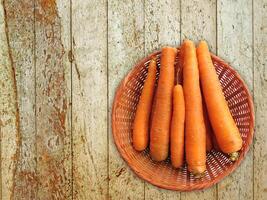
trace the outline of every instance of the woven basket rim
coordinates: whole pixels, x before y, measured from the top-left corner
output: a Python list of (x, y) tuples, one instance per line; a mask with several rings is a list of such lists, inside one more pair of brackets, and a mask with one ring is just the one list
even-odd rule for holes
[[(123, 148), (119, 148), (120, 144), (118, 141), (116, 133), (115, 114), (115, 110), (117, 106), (118, 100), (121, 95), (124, 87), (131, 75), (138, 70), (138, 67), (149, 61), (153, 57), (161, 54), (161, 51), (157, 51), (142, 59), (129, 70), (127, 74), (120, 83), (117, 88), (115, 94), (113, 102), (112, 111), (111, 116), (112, 114), (112, 131), (113, 139), (116, 145), (115, 145), (120, 155), (134, 173), (140, 178), (147, 181), (151, 184), (161, 188), (169, 190), (184, 191), (192, 191), (205, 189), (210, 187), (221, 181), (231, 173), (240, 165), (248, 151), (253, 140), (254, 132), (255, 119), (254, 108), (252, 97), (247, 86), (241, 76), (227, 63), (223, 60), (217, 56), (211, 53), (211, 57), (222, 65), (227, 68), (233, 72), (235, 76), (242, 84), (244, 90), (247, 96), (248, 104), (250, 111), (250, 124), (248, 137), (247, 141), (247, 146), (243, 150), (238, 160), (233, 163), (228, 169), (221, 174), (213, 179), (209, 181), (203, 183), (199, 186), (192, 185), (188, 186), (180, 185), (178, 188), (177, 185), (169, 185), (163, 184), (156, 179), (151, 177), (148, 177), (141, 173), (139, 168), (131, 164), (131, 163), (127, 158), (127, 156)], [(180, 49), (178, 46), (177, 50), (179, 51)]]

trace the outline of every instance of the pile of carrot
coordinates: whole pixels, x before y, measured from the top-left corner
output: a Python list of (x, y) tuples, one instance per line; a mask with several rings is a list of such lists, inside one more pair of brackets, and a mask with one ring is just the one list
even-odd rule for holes
[[(206, 153), (214, 149), (222, 152), (228, 155), (230, 160), (235, 161), (239, 155), (238, 153), (242, 146), (242, 141), (240, 133), (231, 114), (212, 61), (208, 46), (205, 41), (201, 41), (196, 48), (193, 42), (189, 40), (185, 40), (179, 50), (171, 47), (164, 47), (161, 54), (159, 79), (156, 88), (156, 79), (157, 67), (156, 58), (152, 59), (148, 67), (148, 71), (147, 75), (137, 108), (133, 126), (133, 146), (138, 151), (142, 151), (149, 147), (151, 158), (156, 161), (164, 161), (170, 155), (172, 165), (176, 168), (180, 168), (186, 163), (189, 171), (197, 177), (201, 177), (206, 172)], [(180, 66), (175, 61), (178, 54), (180, 61)]]

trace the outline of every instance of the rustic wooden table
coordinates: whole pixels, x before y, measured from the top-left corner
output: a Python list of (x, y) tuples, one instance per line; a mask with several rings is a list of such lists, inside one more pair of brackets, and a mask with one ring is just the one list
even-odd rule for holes
[[(0, 4), (0, 83), (1, 185), (0, 193), (3, 200), (12, 199), (40, 199), (44, 200), (57, 199), (131, 199), (136, 200), (140, 199), (223, 200), (267, 200), (267, 194), (267, 32), (267, 0), (164, 0), (144, 0), (140, 1), (124, 0), (2, 0)], [(139, 59), (165, 45), (179, 45), (184, 38), (190, 38), (196, 41), (206, 39), (211, 46), (211, 50), (227, 61), (242, 75), (254, 98), (256, 122), (254, 143), (244, 161), (236, 171), (218, 184), (207, 190), (189, 193), (168, 191), (157, 188), (137, 178), (120, 157), (113, 142), (111, 130), (111, 108), (116, 87), (127, 72)]]

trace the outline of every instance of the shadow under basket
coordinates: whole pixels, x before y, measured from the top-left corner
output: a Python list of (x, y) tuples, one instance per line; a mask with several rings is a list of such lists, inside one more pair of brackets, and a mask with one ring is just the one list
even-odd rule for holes
[[(141, 178), (152, 184), (165, 189), (183, 191), (189, 191), (198, 190), (210, 187), (218, 182), (235, 170), (239, 165), (248, 151), (249, 147), (252, 142), (254, 129), (254, 111), (252, 99), (247, 87), (244, 82), (235, 70), (222, 60), (216, 56), (212, 55), (212, 59), (226, 99), (228, 103), (231, 113), (238, 127), (242, 137), (243, 145), (238, 160), (234, 162), (230, 161), (227, 155), (215, 150), (210, 151), (207, 155), (207, 170), (204, 176), (198, 179), (193, 176), (187, 169), (186, 163), (181, 169), (173, 169), (169, 157), (167, 160), (160, 162), (153, 161), (150, 156), (148, 147), (144, 152), (139, 152), (134, 149), (132, 143), (132, 126), (137, 106), (139, 99), (147, 73), (147, 68), (152, 57), (156, 56), (158, 68), (160, 65), (160, 61), (161, 51), (152, 54), (140, 61), (128, 74), (122, 81), (117, 89), (113, 104), (112, 115), (112, 129), (114, 141), (120, 154), (134, 172)], [(178, 55), (176, 61), (179, 62)]]

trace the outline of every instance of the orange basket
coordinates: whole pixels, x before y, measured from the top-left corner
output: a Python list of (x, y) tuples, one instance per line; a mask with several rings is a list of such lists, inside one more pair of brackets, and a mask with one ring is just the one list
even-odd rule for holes
[[(228, 175), (239, 166), (244, 157), (248, 151), (253, 138), (254, 126), (254, 111), (252, 99), (248, 89), (244, 82), (235, 70), (215, 55), (212, 55), (212, 59), (232, 115), (240, 131), (243, 141), (243, 145), (241, 150), (239, 159), (234, 162), (230, 161), (226, 155), (215, 150), (210, 151), (207, 155), (207, 170), (204, 176), (198, 179), (193, 176), (187, 169), (186, 163), (182, 169), (174, 169), (170, 162), (170, 158), (164, 161), (160, 162), (153, 161), (150, 156), (148, 147), (144, 152), (139, 152), (134, 149), (132, 143), (132, 125), (134, 118), (137, 105), (147, 73), (147, 68), (150, 61), (153, 56), (157, 56), (157, 64), (160, 68), (160, 61), (161, 51), (152, 54), (140, 61), (128, 74), (119, 85), (114, 99), (112, 113), (112, 128), (114, 141), (120, 154), (134, 172), (141, 178), (154, 185), (165, 189), (183, 191), (189, 191), (198, 190), (210, 187), (218, 182)], [(180, 62), (178, 56), (176, 62)]]

